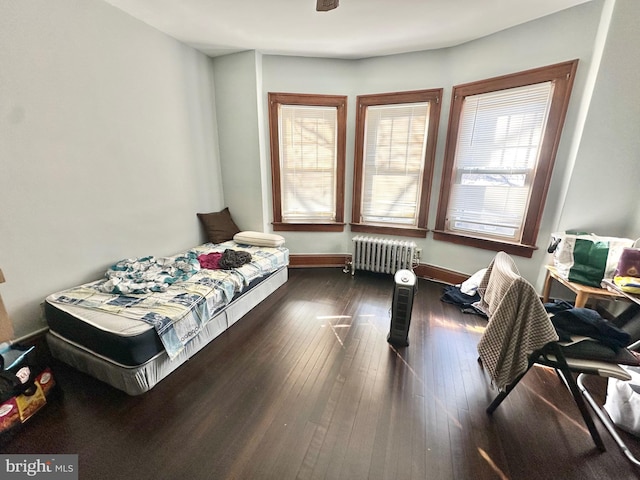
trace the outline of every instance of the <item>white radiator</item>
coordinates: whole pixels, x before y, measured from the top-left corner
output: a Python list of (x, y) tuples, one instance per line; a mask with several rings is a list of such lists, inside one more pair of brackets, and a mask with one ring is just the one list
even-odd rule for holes
[(376, 272), (395, 274), (399, 270), (404, 269), (413, 270), (413, 263), (416, 252), (416, 246), (415, 242), (403, 241), (372, 237), (357, 236), (353, 238), (354, 246), (354, 251), (351, 266), (351, 273), (354, 274), (355, 270), (364, 270)]

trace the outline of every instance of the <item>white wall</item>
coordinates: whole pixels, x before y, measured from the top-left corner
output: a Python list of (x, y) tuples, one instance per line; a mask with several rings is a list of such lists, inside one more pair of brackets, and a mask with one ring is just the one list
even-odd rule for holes
[(144, 255), (170, 255), (200, 243), (202, 238), (195, 212), (217, 210), (224, 206), (216, 138), (211, 60), (100, 0), (2, 0), (0, 6), (0, 266), (7, 280), (0, 288), (18, 337), (43, 327), (39, 305), (49, 293), (100, 277), (109, 265), (123, 258)]
[[(578, 119), (578, 106), (590, 92), (586, 89), (589, 68), (592, 63), (595, 45), (601, 25), (600, 21), (604, 2), (593, 1), (451, 49), (448, 64), (452, 86), (480, 79), (487, 78), (575, 59), (579, 60), (578, 68), (563, 131), (556, 158), (537, 241), (538, 248), (530, 259), (515, 257), (522, 275), (541, 288), (544, 270), (543, 265), (549, 262), (549, 256), (546, 252), (551, 232), (556, 229), (555, 222), (562, 206), (558, 201), (562, 193), (564, 175), (572, 175), (570, 157), (575, 134), (583, 128)], [(472, 273), (487, 264), (496, 252), (471, 248), (444, 242), (431, 241), (425, 250), (424, 262), (467, 273)], [(437, 163), (430, 217), (434, 223), (437, 205), (442, 163)], [(448, 109), (442, 120), (439, 141), (440, 148), (444, 149), (448, 116)]]
[[(605, 2), (598, 0), (452, 48), (351, 61), (273, 56), (263, 56), (262, 85), (262, 100), (266, 106), (268, 91), (343, 94), (349, 96), (347, 143), (347, 177), (345, 215), (347, 222), (351, 219), (352, 176), (355, 117), (355, 97), (359, 94), (377, 93), (443, 87), (444, 91), (428, 225), (434, 228), (448, 121), (451, 89), (454, 85), (579, 58), (579, 68), (565, 125), (565, 132), (558, 151), (554, 173), (538, 240), (539, 249), (531, 259), (517, 258), (523, 275), (535, 283), (547, 260), (546, 247), (560, 213), (561, 205), (557, 203), (564, 185), (562, 179), (572, 174), (569, 159), (575, 132), (583, 128), (577, 117), (578, 108), (584, 96), (591, 94), (586, 87)], [(435, 241), (429, 236), (416, 242), (423, 248), (422, 262), (470, 274), (487, 265), (495, 252)], [(342, 234), (322, 234), (303, 232), (283, 232), (292, 253), (326, 253), (351, 252), (351, 234), (348, 226)]]
[[(273, 92), (339, 95), (347, 95), (347, 126), (345, 188), (345, 221), (350, 222), (352, 178), (353, 171), (351, 165), (354, 146), (352, 129), (355, 118), (355, 102), (357, 77), (354, 73), (357, 63), (347, 60), (263, 55), (263, 60), (261, 100), (264, 106), (265, 115), (261, 120), (268, 137), (268, 93)], [(276, 232), (285, 237), (291, 253), (341, 253), (350, 251), (347, 244), (351, 240), (344, 233), (326, 232), (286, 232)], [(270, 175), (269, 176), (268, 196), (264, 200), (268, 206), (269, 222), (273, 222), (273, 217)], [(269, 145), (266, 145), (265, 155), (270, 155)]]
[[(47, 294), (101, 276), (108, 265), (125, 257), (174, 254), (203, 240), (195, 212), (218, 211), (228, 205), (241, 228), (269, 230), (272, 215), (268, 140), (267, 95), (269, 91), (349, 95), (345, 219), (350, 220), (356, 95), (442, 86), (444, 94), (428, 226), (434, 225), (452, 85), (577, 58), (580, 63), (539, 237), (539, 250), (532, 259), (516, 259), (524, 276), (539, 283), (549, 232), (558, 229), (602, 226), (634, 237), (640, 230), (640, 215), (633, 206), (639, 171), (637, 164), (640, 91), (635, 85), (640, 69), (637, 27), (640, 3), (634, 0), (595, 0), (563, 12), (450, 49), (366, 59), (358, 61), (272, 56), (249, 52), (210, 59), (99, 0), (3, 0), (0, 5), (0, 265), (7, 279), (0, 289), (19, 336), (43, 326), (39, 306)], [(418, 241), (425, 251), (422, 262), (470, 274), (487, 264), (494, 252), (434, 241), (430, 236)], [(352, 234), (347, 227), (343, 233), (283, 232), (292, 253), (349, 253)]]
[(640, 215), (637, 208), (640, 179), (640, 58), (638, 19), (640, 19), (640, 2), (633, 0), (618, 0), (614, 5), (611, 23), (602, 54), (601, 67), (598, 72), (581, 142), (577, 154), (577, 160), (569, 186), (560, 224), (561, 230), (576, 229), (595, 232), (601, 235), (623, 236), (634, 238), (640, 237)]
[(263, 173), (267, 167), (261, 160), (261, 144), (264, 140), (260, 132), (260, 117), (258, 111), (258, 75), (257, 66), (259, 59), (259, 53), (251, 51), (228, 56), (213, 58), (217, 117), (221, 120), (218, 125), (219, 148), (222, 161), (222, 177), (226, 203), (236, 224), (243, 230), (266, 231), (268, 226), (263, 207), (264, 196), (269, 193), (263, 191), (264, 183)]

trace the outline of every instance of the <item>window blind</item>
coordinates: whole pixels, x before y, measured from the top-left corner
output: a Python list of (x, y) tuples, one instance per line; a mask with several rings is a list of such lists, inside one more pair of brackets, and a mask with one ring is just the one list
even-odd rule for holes
[(384, 223), (406, 225), (417, 225), (429, 119), (429, 102), (371, 106), (367, 107), (365, 126), (362, 202), (362, 223)]
[(450, 230), (466, 231), (478, 235), (496, 236), (516, 241), (520, 240), (542, 141), (553, 93), (553, 82), (546, 82), (538, 84), (469, 96), (464, 99), (460, 120), (454, 164), (454, 178), (447, 216)]
[(337, 137), (337, 108), (333, 107), (286, 105), (280, 105), (279, 120), (279, 138), (281, 178), (282, 220), (286, 222), (318, 222), (335, 221), (336, 201)]

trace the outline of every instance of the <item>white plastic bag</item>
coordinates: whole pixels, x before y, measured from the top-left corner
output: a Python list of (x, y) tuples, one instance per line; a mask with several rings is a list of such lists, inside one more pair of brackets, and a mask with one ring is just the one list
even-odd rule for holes
[(622, 252), (624, 248), (633, 246), (634, 240), (626, 238), (610, 237), (602, 237), (594, 234), (557, 232), (551, 235), (551, 243), (547, 251), (554, 254), (554, 264), (560, 276), (569, 281), (599, 288), (603, 279), (612, 279)]
[(632, 376), (632, 380), (626, 381), (610, 378), (608, 380), (607, 394), (604, 408), (615, 425), (631, 434), (640, 437), (640, 367), (626, 367), (625, 365), (624, 369)]

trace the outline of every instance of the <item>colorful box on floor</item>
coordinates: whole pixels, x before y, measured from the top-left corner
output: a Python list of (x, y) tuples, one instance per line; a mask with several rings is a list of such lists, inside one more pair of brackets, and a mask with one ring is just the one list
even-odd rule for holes
[(10, 398), (0, 405), (0, 433), (5, 432), (12, 428), (25, 422), (44, 406), (47, 402), (47, 398), (55, 385), (55, 381), (50, 368), (46, 368), (37, 375), (34, 381), (35, 389), (31, 395), (24, 393)]

